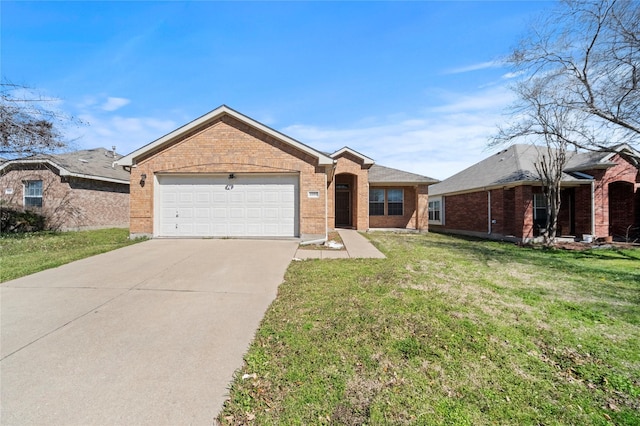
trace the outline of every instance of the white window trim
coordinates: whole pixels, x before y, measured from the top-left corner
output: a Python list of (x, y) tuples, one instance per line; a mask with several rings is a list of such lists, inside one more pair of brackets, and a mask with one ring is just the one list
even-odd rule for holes
[[(545, 209), (545, 216), (546, 214), (546, 200), (544, 197), (544, 193), (534, 193), (533, 196), (533, 219), (534, 221), (538, 219), (537, 216), (537, 210), (540, 210)], [(540, 206), (537, 202), (539, 198), (543, 199), (541, 200), (542, 204)]]
[(438, 197), (434, 196), (435, 197), (429, 197), (428, 202), (428, 214), (430, 210), (430, 204), (433, 203), (438, 202), (439, 204), (440, 217), (439, 220), (428, 220), (429, 225), (430, 224), (439, 225), (443, 225), (444, 223), (444, 201), (443, 197), (437, 196)]
[[(43, 199), (43, 191), (44, 193), (43, 181), (40, 179), (32, 179), (28, 180), (25, 180), (23, 184), (23, 208), (41, 208), (44, 206)], [(27, 184), (30, 182), (40, 182), (41, 187), (39, 196), (27, 195)], [(40, 198), (40, 206), (27, 206), (26, 199), (28, 198), (33, 199)]]

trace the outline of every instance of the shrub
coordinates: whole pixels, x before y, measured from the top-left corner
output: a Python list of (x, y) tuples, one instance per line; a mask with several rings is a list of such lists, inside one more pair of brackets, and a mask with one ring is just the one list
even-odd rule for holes
[(41, 231), (45, 229), (46, 225), (46, 217), (34, 211), (23, 210), (2, 206), (0, 209), (0, 233), (16, 233)]

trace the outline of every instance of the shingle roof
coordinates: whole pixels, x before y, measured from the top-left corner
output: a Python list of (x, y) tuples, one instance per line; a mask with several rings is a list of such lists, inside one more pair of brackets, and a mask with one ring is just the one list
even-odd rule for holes
[(403, 183), (410, 184), (432, 184), (438, 182), (438, 180), (428, 177), (392, 168), (374, 164), (369, 170), (369, 180), (370, 184), (399, 184)]
[(59, 154), (41, 154), (19, 159), (11, 160), (3, 163), (1, 167), (6, 167), (29, 163), (48, 162), (61, 169), (61, 174), (72, 175), (92, 179), (114, 181), (129, 182), (130, 178), (130, 174), (121, 167), (112, 167), (113, 162), (122, 157), (122, 156), (104, 148), (97, 148), (95, 149), (83, 150)]
[[(538, 147), (526, 144), (516, 144), (489, 157), (429, 188), (429, 195), (436, 195), (467, 191), (527, 182), (535, 182), (539, 180), (539, 176), (535, 169), (534, 163), (539, 159), (539, 149), (546, 149), (546, 147)], [(589, 158), (582, 158), (582, 153), (571, 153), (571, 160), (575, 165), (591, 163), (597, 158), (589, 153)], [(584, 177), (575, 176), (569, 173), (563, 173), (563, 182), (577, 182), (585, 181)]]

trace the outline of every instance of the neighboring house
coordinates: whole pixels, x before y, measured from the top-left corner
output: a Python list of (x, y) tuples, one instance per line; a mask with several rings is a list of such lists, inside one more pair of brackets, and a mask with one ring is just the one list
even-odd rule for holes
[(0, 206), (35, 211), (46, 216), (48, 227), (52, 229), (86, 229), (110, 227), (127, 227), (129, 223), (129, 174), (120, 168), (114, 168), (112, 163), (121, 157), (114, 152), (101, 148), (60, 154), (36, 155), (24, 158), (4, 161), (0, 165)]
[(330, 154), (321, 152), (266, 126), (224, 105), (120, 159), (116, 163), (131, 172), (130, 231), (133, 236), (144, 235), (158, 237), (297, 237), (305, 241), (324, 240), (329, 229), (342, 226), (365, 231), (373, 226), (427, 230), (427, 186), (437, 181), (426, 177), (375, 165), (373, 160), (347, 147)]
[[(431, 230), (477, 236), (486, 238), (528, 241), (538, 236), (546, 220), (545, 200), (534, 164), (538, 159), (540, 147), (518, 144), (502, 151), (429, 188), (429, 221)], [(562, 198), (558, 224), (558, 235), (582, 238), (583, 234), (598, 237), (612, 236), (619, 239), (634, 237), (640, 229), (640, 153), (625, 144), (615, 148), (613, 152), (589, 152), (583, 153), (569, 152), (569, 160), (562, 178)]]

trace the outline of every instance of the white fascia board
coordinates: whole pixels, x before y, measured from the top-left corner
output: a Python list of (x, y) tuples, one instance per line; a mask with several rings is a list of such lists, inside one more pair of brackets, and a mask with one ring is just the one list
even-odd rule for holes
[(252, 119), (224, 105), (221, 106), (164, 136), (115, 161), (114, 164), (121, 166), (134, 166), (137, 158), (170, 142), (177, 137), (221, 116), (227, 114), (248, 125), (288, 144), (318, 159), (318, 165), (329, 165), (333, 164), (333, 159), (310, 147)]
[(10, 160), (0, 165), (0, 171), (7, 167), (11, 165), (32, 164), (47, 164), (57, 169), (62, 173), (64, 172), (69, 173), (68, 171), (57, 164), (48, 159), (18, 159), (14, 160)]
[(353, 155), (362, 159), (363, 160), (363, 164), (368, 165), (372, 165), (376, 162), (374, 160), (346, 146), (331, 154), (331, 157), (334, 158), (344, 153), (349, 153)]
[(127, 184), (131, 183), (127, 180), (98, 176), (71, 172), (48, 159), (21, 159), (17, 160), (11, 160), (1, 164), (0, 167), (0, 171), (10, 165), (33, 164), (47, 164), (58, 170), (60, 176), (78, 177), (79, 178), (117, 183)]
[(113, 178), (99, 176), (93, 175), (89, 175), (77, 173), (62, 173), (62, 170), (60, 174), (62, 176), (67, 176), (80, 178), (114, 183), (126, 184), (129, 185), (131, 181), (125, 180)]

